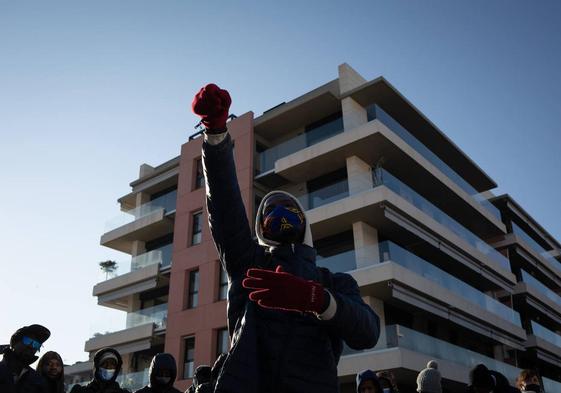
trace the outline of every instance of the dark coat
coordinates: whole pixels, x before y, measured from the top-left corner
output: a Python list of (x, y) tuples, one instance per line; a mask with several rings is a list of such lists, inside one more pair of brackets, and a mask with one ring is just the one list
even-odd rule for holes
[[(152, 360), (149, 372), (150, 384), (136, 391), (135, 393), (181, 393), (179, 390), (173, 387), (177, 374), (177, 369), (175, 359), (171, 354), (165, 353), (159, 353)], [(170, 382), (164, 386), (157, 383), (156, 378), (158, 371), (162, 369), (167, 369), (171, 371)]]
[[(207, 204), (210, 228), (223, 266), (229, 276), (228, 303), (228, 327), (231, 339), (231, 348), (218, 377), (215, 393), (270, 393), (274, 392), (293, 393), (318, 391), (329, 393), (338, 391), (337, 366), (344, 342), (353, 349), (366, 349), (375, 346), (379, 335), (379, 319), (370, 307), (363, 302), (356, 281), (348, 274), (321, 270), (315, 266), (315, 250), (306, 241), (302, 244), (276, 246), (264, 244), (261, 234), (256, 232), (259, 242), (253, 239), (238, 185), (233, 156), (231, 139), (228, 134), (225, 140), (215, 146), (203, 142), (203, 161), (207, 185)], [(321, 282), (333, 296), (337, 305), (337, 311), (332, 319), (324, 321), (312, 315), (263, 309), (248, 299), (248, 291), (241, 286), (248, 268), (257, 267), (273, 270), (281, 264), (285, 271), (306, 279)], [(306, 236), (311, 240), (311, 233), (308, 227)]]
[[(94, 355), (94, 375), (93, 380), (89, 382), (86, 386), (74, 385), (69, 393), (131, 393), (127, 390), (121, 388), (116, 380), (121, 370), (122, 364), (122, 359), (119, 353), (115, 350), (111, 348), (102, 348)], [(98, 374), (99, 365), (102, 355), (107, 352), (111, 352), (117, 356), (117, 366), (116, 371), (111, 380), (107, 381), (103, 381)]]
[[(46, 385), (42, 377), (34, 370), (28, 366), (21, 366), (18, 360), (15, 356), (12, 350), (8, 348), (3, 348), (3, 358), (0, 362), (0, 393), (48, 393)], [(14, 374), (19, 375), (22, 371), (23, 373), (16, 383), (14, 381)]]

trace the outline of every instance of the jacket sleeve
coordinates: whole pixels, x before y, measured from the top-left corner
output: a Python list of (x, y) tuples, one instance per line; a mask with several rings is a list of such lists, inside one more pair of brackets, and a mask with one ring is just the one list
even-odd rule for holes
[(253, 239), (239, 187), (235, 167), (231, 137), (228, 133), (223, 141), (214, 145), (204, 140), (202, 153), (203, 165), (206, 182), (206, 200), (210, 229), (223, 266), (229, 275), (243, 274), (247, 268), (252, 263), (257, 245)]
[(333, 276), (333, 288), (328, 288), (336, 303), (336, 312), (332, 319), (320, 322), (330, 327), (331, 331), (345, 341), (350, 348), (358, 350), (371, 348), (375, 346), (378, 340), (380, 332), (380, 321), (378, 315), (361, 299), (359, 288), (353, 277), (345, 273), (335, 273)]

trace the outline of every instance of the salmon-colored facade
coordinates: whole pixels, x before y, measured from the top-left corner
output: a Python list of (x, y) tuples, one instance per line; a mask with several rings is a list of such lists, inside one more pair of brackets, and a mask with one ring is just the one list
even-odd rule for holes
[[(205, 187), (195, 189), (196, 163), (201, 156), (202, 136), (182, 145), (180, 160), (177, 203), (174, 236), (173, 266), (171, 270), (165, 350), (176, 358), (178, 365), (178, 379), (175, 386), (180, 389), (186, 389), (191, 383), (191, 379), (183, 379), (183, 361), (185, 354), (184, 342), (186, 337), (195, 337), (195, 367), (202, 364), (212, 365), (216, 358), (217, 330), (227, 327), (226, 314), (226, 300), (218, 300), (220, 269), (217, 252), (209, 229), (205, 203)], [(238, 179), (242, 196), (250, 222), (253, 208), (253, 113), (249, 112), (229, 122), (228, 128), (235, 144), (234, 150)], [(198, 306), (188, 309), (189, 273), (198, 269), (200, 286), (198, 296)], [(203, 211), (202, 240), (198, 245), (191, 245), (193, 213)]]

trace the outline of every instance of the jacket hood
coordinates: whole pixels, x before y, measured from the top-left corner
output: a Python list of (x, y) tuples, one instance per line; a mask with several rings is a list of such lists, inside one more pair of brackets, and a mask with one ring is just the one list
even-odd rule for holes
[[(64, 364), (62, 359), (60, 355), (56, 352), (52, 351), (48, 351), (40, 358), (36, 368), (36, 371), (47, 381), (49, 385), (56, 385), (56, 393), (64, 393)], [(50, 379), (47, 374), (44, 370), (44, 366), (48, 364), (51, 359), (56, 359), (60, 362), (61, 366), (61, 372), (59, 376), (54, 380)]]
[(356, 383), (357, 393), (359, 392), (359, 388), (361, 384), (365, 381), (369, 380), (373, 381), (375, 386), (377, 389), (377, 391), (381, 392), (382, 390), (379, 380), (375, 373), (371, 370), (365, 370), (356, 375)]
[(313, 247), (311, 228), (305, 210), (299, 200), (291, 194), (287, 192), (279, 190), (275, 190), (270, 192), (262, 199), (257, 211), (255, 223), (255, 232), (258, 239), (259, 244), (263, 246), (271, 247), (275, 247), (281, 244), (277, 242), (270, 240), (264, 238), (259, 223), (261, 222), (262, 214), (262, 210), (264, 203), (270, 195), (275, 194), (282, 194), (292, 199), (297, 205), (303, 213), (305, 218), (306, 224), (303, 243), (304, 244), (310, 247)]
[[(100, 383), (105, 383), (114, 382), (117, 378), (120, 373), (122, 366), (122, 359), (118, 351), (112, 348), (102, 348), (95, 353), (94, 360), (94, 380)], [(117, 366), (115, 372), (113, 376), (110, 381), (105, 381), (100, 378), (99, 373), (100, 363), (103, 356), (108, 353), (110, 353), (116, 356), (117, 362)]]
[[(150, 381), (150, 388), (158, 390), (165, 390), (173, 385), (176, 379), (177, 374), (177, 370), (175, 358), (171, 354), (167, 353), (159, 353), (153, 357), (150, 367), (149, 371)], [(163, 385), (157, 383), (156, 378), (159, 371), (164, 369), (170, 370), (170, 380), (167, 384)]]

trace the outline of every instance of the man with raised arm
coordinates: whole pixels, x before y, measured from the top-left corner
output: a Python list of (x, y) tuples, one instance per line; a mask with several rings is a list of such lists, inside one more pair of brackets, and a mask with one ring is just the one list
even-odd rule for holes
[(330, 272), (326, 269), (316, 267), (311, 231), (304, 210), (296, 198), (284, 191), (274, 191), (265, 196), (257, 211), (255, 230), (257, 241), (253, 239), (238, 185), (232, 149), (232, 142), (226, 126), (231, 99), (228, 92), (210, 83), (197, 93), (192, 104), (193, 111), (200, 117), (205, 129), (202, 153), (207, 192), (207, 207), (211, 232), (223, 266), (229, 277), (228, 302), (228, 326), (231, 339), (231, 347), (215, 381), (215, 393), (281, 393), (338, 392), (337, 366), (344, 342), (353, 349), (370, 349), (376, 344), (379, 334), (379, 318), (362, 299), (356, 281), (348, 274)]

